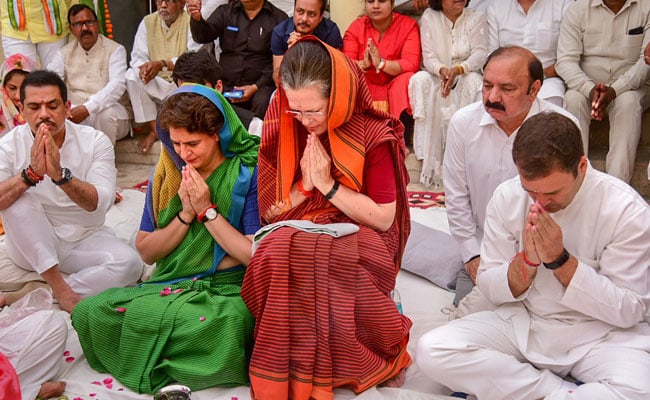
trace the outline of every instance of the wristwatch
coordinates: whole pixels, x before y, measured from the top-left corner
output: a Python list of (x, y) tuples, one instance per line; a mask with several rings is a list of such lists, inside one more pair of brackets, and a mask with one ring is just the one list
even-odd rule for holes
[(570, 256), (567, 250), (563, 248), (563, 252), (557, 259), (550, 263), (543, 263), (543, 264), (547, 269), (554, 270), (559, 268), (567, 262)]
[(162, 71), (167, 72), (168, 70), (168, 65), (166, 61), (167, 60), (160, 60), (160, 61), (162, 65)]
[(72, 180), (73, 176), (71, 171), (67, 168), (62, 168), (62, 177), (60, 180), (56, 180), (52, 179), (52, 181), (55, 185), (59, 186), (64, 184), (67, 183)]
[(217, 208), (217, 207), (213, 205), (205, 210), (205, 211), (198, 216), (199, 221), (203, 223), (216, 219), (218, 215)]

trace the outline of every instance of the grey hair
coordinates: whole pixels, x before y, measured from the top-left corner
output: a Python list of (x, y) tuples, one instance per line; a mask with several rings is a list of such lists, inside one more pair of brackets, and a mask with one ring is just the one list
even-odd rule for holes
[(280, 68), (280, 80), (284, 88), (295, 90), (314, 85), (320, 85), (322, 97), (330, 98), (332, 81), (332, 77), (331, 59), (328, 52), (323, 45), (314, 41), (300, 41), (291, 47), (284, 55)]

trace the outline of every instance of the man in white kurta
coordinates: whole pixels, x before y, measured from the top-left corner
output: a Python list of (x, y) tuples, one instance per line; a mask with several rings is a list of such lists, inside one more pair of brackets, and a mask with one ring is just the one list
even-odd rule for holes
[[(516, 175), (516, 168), (510, 156), (511, 149), (519, 127), (529, 117), (543, 111), (555, 111), (574, 118), (563, 109), (539, 98), (536, 88), (541, 84), (542, 76), (533, 76), (528, 67), (529, 60), (536, 57), (527, 50), (514, 47), (514, 53), (509, 51), (502, 55), (493, 54), (485, 67), (483, 102), (474, 103), (461, 109), (453, 115), (449, 125), (443, 165), (447, 213), (451, 234), (459, 244), (462, 259), (466, 264), (466, 269), (460, 269), (456, 287), (455, 306), (474, 287), (475, 273), (480, 261), (480, 251), (486, 207), (494, 191), (499, 184)], [(492, 104), (500, 104), (507, 109), (505, 113), (487, 106), (488, 101)], [(465, 308), (474, 308), (474, 305), (464, 304), (460, 311), (466, 313)], [(542, 66), (538, 64), (538, 74)], [(520, 71), (528, 71), (524, 76)], [(514, 92), (506, 94), (506, 89)]]
[[(416, 361), (425, 374), (453, 389), (472, 394), (482, 399), (647, 399), (650, 389), (650, 325), (643, 319), (650, 303), (650, 206), (635, 190), (623, 182), (592, 168), (585, 157), (577, 124), (556, 113), (543, 113), (529, 119), (519, 131), (512, 151), (520, 175), (498, 186), (488, 207), (478, 280), (479, 288), (498, 309), (476, 313), (454, 321), (423, 336), (417, 346)], [(569, 374), (585, 384), (578, 387), (562, 379)]]
[(177, 2), (164, 2), (157, 6), (157, 11), (146, 16), (141, 22), (135, 35), (129, 68), (126, 75), (127, 90), (132, 104), (135, 122), (140, 123), (148, 122), (150, 126), (150, 135), (139, 142), (140, 151), (147, 153), (157, 138), (155, 134), (155, 123), (158, 106), (166, 96), (170, 94), (177, 87), (170, 78), (177, 57), (186, 51), (199, 49), (200, 45), (193, 41), (189, 27), (190, 16), (185, 10), (185, 0), (181, 0)]
[(113, 146), (106, 135), (90, 127), (75, 124), (65, 119), (69, 109), (65, 85), (58, 75), (49, 71), (35, 71), (23, 81), (22, 111), (28, 124), (17, 127), (0, 139), (0, 208), (6, 233), (7, 252), (12, 260), (22, 268), (35, 271), (50, 285), (62, 309), (70, 311), (81, 298), (92, 295), (111, 287), (119, 287), (134, 283), (140, 275), (143, 265), (137, 251), (116, 237), (114, 232), (104, 226), (106, 212), (114, 202), (116, 173)]
[(487, 9), (488, 31), (488, 48), (489, 53), (502, 46), (520, 46), (528, 49), (533, 52), (542, 63), (544, 70), (544, 83), (540, 91), (539, 97), (563, 107), (565, 89), (563, 81), (558, 76), (555, 69), (557, 44), (562, 18), (567, 9), (575, 0), (499, 0), (491, 4)]
[(642, 114), (650, 105), (650, 82), (648, 78), (650, 67), (644, 61), (643, 49), (650, 41), (650, 0), (577, 0), (567, 11), (562, 24), (558, 44), (557, 71), (567, 84), (566, 101), (567, 109), (578, 118), (586, 154), (588, 154), (590, 125), (592, 120), (602, 120), (607, 116), (609, 120), (609, 149), (605, 162), (605, 168), (608, 173), (630, 183), (633, 172), (637, 149), (641, 133)]
[(47, 68), (60, 75), (66, 84), (72, 105), (69, 118), (73, 122), (91, 126), (107, 135), (113, 144), (128, 135), (131, 129), (130, 114), (120, 101), (125, 102), (127, 61), (125, 47), (100, 34), (95, 12), (89, 6), (78, 4), (70, 8), (69, 17), (70, 29), (76, 40), (67, 44)]

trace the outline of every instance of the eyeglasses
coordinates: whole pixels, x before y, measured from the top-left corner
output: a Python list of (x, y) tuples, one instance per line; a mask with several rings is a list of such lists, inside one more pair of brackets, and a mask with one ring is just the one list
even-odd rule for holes
[(175, 4), (180, 2), (183, 0), (156, 0), (156, 5), (159, 6), (163, 4), (161, 3), (167, 3), (168, 5), (171, 4)]
[(79, 21), (71, 23), (71, 26), (75, 28), (80, 28), (85, 25), (85, 26), (89, 28), (95, 26), (97, 22), (96, 20), (88, 20), (84, 21)]
[(285, 113), (288, 115), (301, 120), (304, 118), (315, 119), (319, 119), (324, 117), (325, 113), (321, 111), (309, 111), (303, 112), (295, 110), (285, 110)]

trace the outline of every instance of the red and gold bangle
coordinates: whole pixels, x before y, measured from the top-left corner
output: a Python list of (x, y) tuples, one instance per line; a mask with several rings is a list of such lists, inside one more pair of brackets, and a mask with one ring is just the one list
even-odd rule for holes
[(525, 252), (526, 251), (522, 251), (521, 254), (523, 263), (530, 267), (534, 267), (535, 268), (537, 267), (542, 263), (540, 262), (536, 264), (532, 262), (526, 257)]
[(304, 196), (308, 198), (312, 197), (314, 193), (314, 190), (308, 191), (304, 188), (303, 184), (302, 179), (299, 179), (297, 183), (297, 188), (300, 193)]

